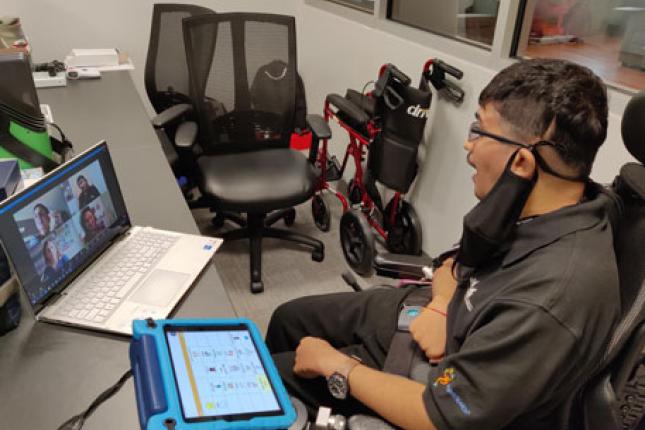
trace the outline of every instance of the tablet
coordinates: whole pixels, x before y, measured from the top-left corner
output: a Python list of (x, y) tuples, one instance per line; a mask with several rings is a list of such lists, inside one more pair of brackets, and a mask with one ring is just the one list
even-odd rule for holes
[[(250, 320), (239, 319), (235, 320), (160, 320), (134, 321), (133, 340), (130, 350), (140, 420), (142, 429), (165, 429), (152, 422), (163, 424), (170, 419), (176, 429), (229, 429), (246, 428), (281, 429), (288, 428), (295, 419), (295, 413), (269, 354), (254, 325)], [(165, 400), (152, 405), (154, 398)]]

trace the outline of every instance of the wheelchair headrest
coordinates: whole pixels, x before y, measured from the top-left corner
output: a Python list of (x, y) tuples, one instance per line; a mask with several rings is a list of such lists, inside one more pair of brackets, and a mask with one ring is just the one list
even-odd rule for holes
[(627, 149), (640, 163), (645, 164), (645, 91), (642, 91), (631, 99), (624, 111), (622, 122), (622, 135), (624, 143)]

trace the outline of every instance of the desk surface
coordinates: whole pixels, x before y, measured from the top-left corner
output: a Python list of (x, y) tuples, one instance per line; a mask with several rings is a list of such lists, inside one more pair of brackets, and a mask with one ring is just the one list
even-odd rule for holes
[[(23, 318), (18, 329), (0, 338), (0, 427), (10, 429), (55, 429), (67, 419), (85, 409), (96, 396), (114, 383), (129, 367), (128, 349), (129, 338), (35, 322), (23, 306)], [(97, 81), (68, 81), (68, 87), (39, 90), (40, 103), (50, 104), (56, 124), (60, 124), (78, 153), (101, 139), (107, 140), (129, 213), (134, 224), (197, 234), (198, 230), (190, 212), (177, 186), (128, 72), (109, 72)], [(174, 313), (175, 317), (234, 317), (234, 311), (215, 268), (211, 263)], [(84, 429), (137, 429), (138, 423), (132, 382), (128, 382), (116, 396), (105, 403), (88, 419)]]

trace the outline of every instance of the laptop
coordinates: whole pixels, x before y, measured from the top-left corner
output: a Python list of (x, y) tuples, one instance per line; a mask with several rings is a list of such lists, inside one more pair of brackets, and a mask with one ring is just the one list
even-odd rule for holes
[(223, 240), (131, 225), (106, 142), (102, 141), (48, 174), (32, 186), (0, 203), (0, 237), (22, 288), (38, 320), (128, 335), (132, 334), (132, 320), (151, 317), (156, 319), (167, 317), (208, 263)]

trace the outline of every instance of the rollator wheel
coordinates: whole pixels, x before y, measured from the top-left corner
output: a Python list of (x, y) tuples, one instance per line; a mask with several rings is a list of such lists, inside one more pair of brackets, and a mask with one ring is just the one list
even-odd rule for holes
[(362, 192), (361, 190), (354, 179), (349, 180), (348, 189), (348, 197), (351, 204), (359, 204), (362, 200)]
[(389, 216), (393, 200), (391, 200), (386, 207), (384, 214), (384, 221), (385, 228), (388, 234), (386, 245), (388, 251), (399, 254), (418, 255), (421, 253), (422, 239), (422, 228), (418, 217), (412, 205), (403, 200), (400, 209), (396, 216), (394, 225), (390, 225), (390, 221)]
[(295, 222), (296, 215), (296, 211), (295, 208), (290, 208), (286, 213), (283, 219), (285, 224), (287, 227), (291, 227)]
[(358, 274), (365, 276), (371, 274), (375, 251), (374, 235), (368, 222), (360, 210), (355, 209), (345, 212), (340, 221), (340, 233), (341, 245), (345, 259), (351, 268)]
[(312, 214), (315, 224), (321, 231), (326, 232), (330, 231), (330, 223), (331, 217), (329, 208), (324, 198), (321, 194), (316, 194), (312, 200)]

